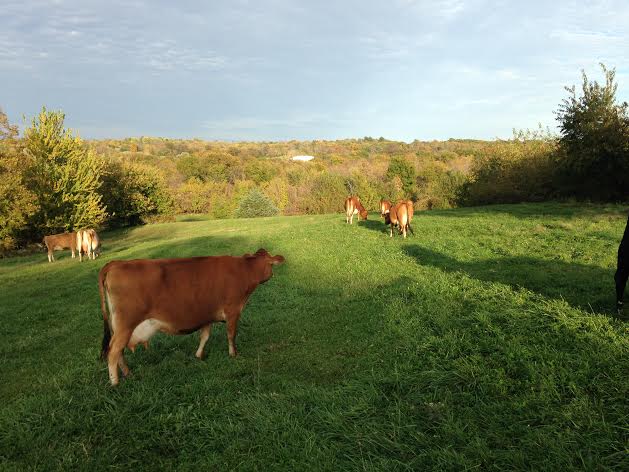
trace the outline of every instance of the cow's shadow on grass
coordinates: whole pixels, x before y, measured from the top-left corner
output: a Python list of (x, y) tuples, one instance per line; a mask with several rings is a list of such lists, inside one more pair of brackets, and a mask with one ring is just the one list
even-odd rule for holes
[(584, 310), (611, 314), (615, 313), (614, 306), (614, 270), (600, 267), (566, 262), (558, 260), (547, 260), (533, 257), (521, 256), (486, 259), (463, 262), (449, 256), (418, 245), (410, 245), (403, 248), (406, 254), (414, 258), (420, 265), (436, 267), (444, 271), (454, 273), (460, 272), (481, 281), (501, 283), (516, 287), (521, 287), (551, 299), (562, 299), (571, 305)]
[(360, 226), (370, 230), (375, 231), (388, 235), (389, 230), (390, 226), (384, 224), (384, 219), (377, 217), (372, 218), (370, 214), (370, 219), (361, 221)]

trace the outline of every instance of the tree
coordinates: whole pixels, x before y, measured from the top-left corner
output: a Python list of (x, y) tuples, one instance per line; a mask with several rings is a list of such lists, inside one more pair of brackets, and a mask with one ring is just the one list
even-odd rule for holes
[(235, 216), (242, 218), (246, 218), (270, 216), (276, 216), (279, 212), (278, 208), (274, 205), (273, 201), (258, 188), (256, 186), (250, 190), (240, 202)]
[(577, 96), (575, 86), (565, 88), (570, 96), (562, 101), (556, 113), (560, 130), (560, 144), (562, 152), (558, 162), (563, 178), (562, 192), (581, 197), (602, 200), (625, 200), (629, 194), (629, 123), (628, 106), (626, 102), (617, 104), (616, 97), (615, 69), (609, 70), (601, 63), (605, 79), (604, 85), (590, 80), (582, 70), (582, 95)]
[(10, 124), (6, 115), (0, 108), (0, 254), (15, 247), (18, 242), (20, 232), (27, 226), (28, 219), (37, 209), (35, 195), (26, 188), (23, 177), (24, 161), (29, 159), (20, 153), (21, 149), (17, 140), (18, 132), (17, 127)]
[(38, 116), (33, 118), (31, 127), (26, 130), (24, 140), (25, 149), (32, 161), (26, 173), (26, 179), (29, 189), (36, 195), (39, 207), (31, 220), (32, 236), (40, 236), (44, 233), (57, 232), (91, 226), (97, 226), (105, 220), (106, 212), (98, 191), (101, 185), (101, 174), (104, 162), (92, 152), (84, 147), (81, 139), (73, 135), (70, 130), (64, 129), (64, 114), (60, 111), (50, 112), (44, 107)]
[(173, 202), (164, 178), (160, 171), (155, 167), (134, 163), (126, 163), (119, 161), (108, 161), (103, 172), (103, 183), (101, 191), (110, 215), (108, 225), (112, 227), (134, 225), (140, 224), (155, 216), (172, 213)]
[(392, 157), (387, 172), (387, 178), (392, 181), (396, 176), (400, 179), (405, 196), (407, 199), (415, 195), (415, 186), (416, 172), (414, 166), (402, 157)]

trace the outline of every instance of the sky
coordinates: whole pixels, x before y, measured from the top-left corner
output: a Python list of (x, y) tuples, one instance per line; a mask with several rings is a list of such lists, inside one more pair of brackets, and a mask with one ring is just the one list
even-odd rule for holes
[(582, 68), (593, 79), (602, 80), (599, 62), (617, 70), (618, 100), (629, 101), (629, 1), (576, 1), (352, 0), (199, 0), (195, 1), (93, 0), (3, 0), (0, 9), (0, 106), (13, 122), (23, 128), (42, 107), (66, 112), (66, 124), (84, 138), (117, 138), (144, 136), (240, 141), (262, 141), (361, 138), (368, 135), (403, 141), (460, 138), (490, 139), (511, 137), (513, 130), (557, 125), (553, 112), (567, 95), (564, 86), (580, 85)]

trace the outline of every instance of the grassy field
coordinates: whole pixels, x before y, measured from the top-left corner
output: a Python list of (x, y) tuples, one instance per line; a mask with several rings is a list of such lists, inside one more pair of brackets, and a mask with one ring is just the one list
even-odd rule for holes
[[(614, 317), (613, 275), (617, 248), (626, 220), (625, 207), (542, 204), (485, 207), (416, 214), (413, 237), (390, 239), (377, 215), (360, 224), (346, 225), (342, 215), (333, 215), (214, 221), (195, 218), (103, 234), (103, 257), (80, 264), (67, 253), (57, 253), (58, 262), (49, 264), (44, 253), (0, 261), (0, 470), (153, 470), (166, 469), (189, 470), (629, 470), (629, 330), (626, 320)], [(155, 336), (149, 349), (126, 354), (133, 375), (116, 388), (110, 388), (105, 364), (98, 361), (102, 329), (96, 273), (108, 260), (245, 253), (261, 248), (286, 256), (286, 264), (275, 269), (275, 277), (255, 291), (241, 319), (238, 338), (239, 358), (229, 359), (224, 325), (214, 327), (205, 360), (194, 359), (198, 336)]]

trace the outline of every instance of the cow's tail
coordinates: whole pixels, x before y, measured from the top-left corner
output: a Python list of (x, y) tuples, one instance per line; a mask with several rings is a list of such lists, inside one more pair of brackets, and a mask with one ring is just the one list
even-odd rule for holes
[(107, 359), (111, 337), (111, 330), (106, 307), (106, 291), (105, 282), (107, 270), (106, 266), (101, 269), (99, 273), (99, 288), (101, 303), (101, 307), (103, 318), (103, 337), (100, 357), (101, 361)]
[(412, 234), (414, 235), (414, 232), (410, 224), (411, 223), (407, 223), (407, 227), (408, 229), (411, 233)]

